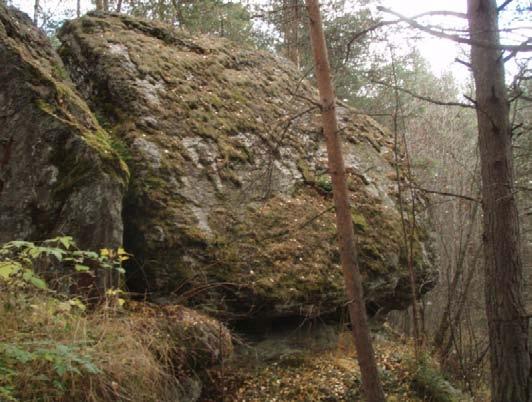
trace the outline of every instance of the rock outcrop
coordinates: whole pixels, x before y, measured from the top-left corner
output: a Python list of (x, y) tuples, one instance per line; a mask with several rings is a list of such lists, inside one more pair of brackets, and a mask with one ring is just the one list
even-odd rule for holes
[[(230, 41), (209, 37), (195, 38), (160, 24), (127, 17), (93, 14), (65, 24), (59, 35), (62, 45), (59, 52), (77, 86), (122, 146), (132, 177), (124, 208), (125, 245), (136, 257), (136, 266), (129, 267), (129, 287), (167, 299), (184, 294), (204, 307), (245, 317), (313, 316), (331, 312), (345, 302), (342, 278), (335, 241), (335, 229), (326, 159), (313, 88), (291, 64), (268, 53), (242, 49)], [(368, 307), (374, 312), (404, 307), (409, 301), (408, 278), (398, 209), (391, 137), (371, 119), (342, 104), (338, 107), (353, 208)], [(415, 264), (420, 284), (433, 280), (426, 249), (426, 231), (419, 229), (415, 245)]]
[[(28, 18), (1, 6), (0, 21), (0, 242), (17, 238), (39, 240), (60, 233), (72, 235), (82, 248), (115, 247), (122, 243), (134, 256), (126, 270), (129, 289), (161, 302), (186, 303), (233, 318), (316, 316), (335, 312), (346, 303), (336, 243), (331, 190), (314, 89), (289, 62), (270, 54), (246, 49), (221, 38), (193, 37), (154, 22), (122, 16), (92, 14), (66, 23), (59, 33), (61, 62), (44, 36), (32, 27)], [(397, 196), (392, 139), (376, 122), (341, 103), (338, 108), (344, 147), (368, 309), (373, 313), (406, 307), (410, 297)], [(426, 229), (418, 228), (414, 245), (416, 273), (426, 292), (433, 280)]]
[(0, 243), (16, 239), (40, 240), (63, 233), (73, 235), (82, 248), (117, 247), (122, 243), (123, 228), (121, 215), (122, 199), (128, 177), (127, 167), (113, 149), (109, 136), (100, 126), (85, 103), (76, 92), (48, 39), (32, 23), (26, 15), (0, 4)]

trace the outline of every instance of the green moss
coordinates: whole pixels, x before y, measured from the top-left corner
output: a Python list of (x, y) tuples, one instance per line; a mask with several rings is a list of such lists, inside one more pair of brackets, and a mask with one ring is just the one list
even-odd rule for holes
[(359, 232), (364, 232), (368, 229), (368, 225), (366, 220), (364, 216), (360, 214), (353, 211), (351, 214), (353, 222), (354, 228)]
[[(41, 98), (35, 100), (36, 105), (41, 111), (66, 125), (78, 133), (80, 139), (84, 141), (87, 145), (97, 153), (102, 164), (101, 169), (115, 179), (125, 187), (129, 178), (129, 170), (125, 163), (113, 149), (110, 143), (110, 138), (106, 131), (100, 128), (87, 106), (73, 91), (69, 86), (63, 83), (56, 83), (55, 87), (57, 91), (56, 102), (52, 103)], [(73, 187), (91, 180), (94, 173), (94, 169), (98, 168), (94, 160), (86, 159), (79, 159), (74, 155), (61, 155), (56, 156), (56, 165), (60, 167), (60, 176), (54, 191), (56, 195), (61, 197), (71, 191)], [(88, 128), (81, 123), (83, 118), (89, 121)]]
[(305, 183), (310, 184), (314, 184), (316, 180), (316, 178), (313, 172), (311, 172), (308, 163), (305, 159), (299, 159), (297, 162), (297, 166), (302, 175), (305, 182)]
[(227, 160), (231, 160), (243, 162), (247, 162), (249, 157), (245, 147), (242, 146), (243, 151), (237, 148), (226, 140), (219, 138), (218, 141), (218, 145), (221, 155)]
[(424, 400), (436, 402), (459, 402), (463, 401), (465, 396), (458, 390), (454, 388), (444, 376), (442, 372), (430, 363), (430, 358), (424, 356), (418, 363), (412, 362), (409, 363), (414, 373), (412, 380), (412, 387), (417, 394)]
[(332, 193), (332, 183), (329, 175), (319, 175), (315, 183), (318, 189), (319, 189), (325, 193)]

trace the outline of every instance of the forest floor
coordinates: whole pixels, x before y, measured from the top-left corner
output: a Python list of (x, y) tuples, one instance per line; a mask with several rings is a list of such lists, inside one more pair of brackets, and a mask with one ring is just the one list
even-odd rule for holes
[[(360, 372), (352, 342), (351, 333), (334, 326), (320, 324), (316, 326), (304, 326), (270, 333), (260, 339), (244, 340), (237, 346), (233, 360), (226, 362), (225, 367), (216, 370), (214, 391), (205, 390), (204, 395), (216, 395), (216, 397), (205, 397), (204, 401), (244, 401), (248, 402), (301, 401), (356, 401), (362, 399), (361, 392)], [(436, 401), (446, 402), (471, 400), (444, 377), (435, 360), (423, 353), (416, 363), (413, 344), (395, 333), (385, 324), (378, 332), (374, 333), (374, 344), (384, 389), (388, 401)]]

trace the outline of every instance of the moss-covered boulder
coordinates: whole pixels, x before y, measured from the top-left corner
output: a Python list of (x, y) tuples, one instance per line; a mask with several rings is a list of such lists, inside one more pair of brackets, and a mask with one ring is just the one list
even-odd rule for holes
[(53, 50), (46, 36), (31, 24), (31, 20), (25, 15), (0, 3), (0, 243), (17, 239), (41, 240), (59, 234), (71, 234), (82, 248), (116, 247), (122, 243), (123, 228), (121, 214), (123, 193), (125, 189), (128, 175), (127, 167), (113, 150), (109, 136), (99, 125), (86, 104), (79, 96), (68, 79), (62, 63)]
[(231, 334), (224, 324), (210, 317), (180, 305), (166, 305), (160, 306), (143, 302), (127, 301), (126, 310), (134, 315), (130, 317), (137, 317), (136, 323), (146, 330), (139, 329), (140, 332), (151, 332), (156, 334), (164, 340), (170, 338), (172, 343), (166, 356), (172, 361), (173, 366), (177, 371), (190, 370), (200, 370), (220, 363), (230, 358), (233, 351), (232, 338)]
[[(119, 144), (132, 175), (124, 207), (125, 247), (136, 256), (128, 268), (129, 288), (159, 300), (197, 303), (207, 310), (226, 313), (233, 317), (254, 317), (315, 316), (333, 312), (345, 303), (342, 276), (335, 239), (335, 226), (331, 190), (314, 89), (290, 63), (273, 55), (244, 48), (221, 38), (195, 37), (160, 24), (124, 16), (91, 14), (65, 24), (58, 35), (62, 43), (60, 54), (75, 83)], [(376, 122), (341, 103), (338, 108), (353, 207), (353, 218), (358, 236), (360, 262), (369, 310), (373, 312), (405, 307), (409, 300), (408, 280), (393, 162), (392, 139)], [(434, 279), (428, 256), (426, 230), (418, 229), (414, 243), (415, 267), (419, 283), (427, 290)]]

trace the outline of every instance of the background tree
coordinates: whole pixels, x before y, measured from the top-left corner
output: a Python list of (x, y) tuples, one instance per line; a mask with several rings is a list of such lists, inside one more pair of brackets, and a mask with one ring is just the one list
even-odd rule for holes
[(511, 143), (512, 135), (503, 61), (501, 54), (497, 18), (497, 3), (493, 0), (468, 0), (469, 34), (473, 43), (471, 49), (471, 63), (475, 80), (477, 117), (478, 123), (482, 184), (483, 228), (486, 310), (489, 329), (492, 397), (492, 401), (528, 401), (530, 396), (529, 384), (530, 362), (528, 351), (528, 319), (525, 312), (522, 294), (522, 268), (517, 207), (515, 200)]

